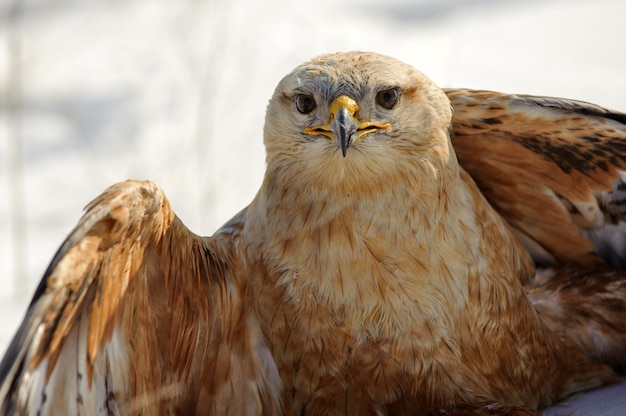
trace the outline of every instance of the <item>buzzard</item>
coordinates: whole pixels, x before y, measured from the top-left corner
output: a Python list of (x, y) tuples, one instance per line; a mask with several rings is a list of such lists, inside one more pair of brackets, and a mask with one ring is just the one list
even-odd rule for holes
[(2, 414), (127, 415), (131, 414), (400, 415), (456, 415), (531, 414), (576, 392), (615, 382), (626, 366), (626, 225), (626, 115), (579, 101), (458, 89), (442, 90), (412, 66), (376, 53), (351, 52), (322, 55), (302, 64), (280, 81), (268, 106), (264, 134), (267, 169), (256, 198), (211, 237), (201, 237), (186, 229), (160, 188), (152, 182), (129, 181), (113, 185), (95, 199), (55, 255), (0, 366), (0, 410)]

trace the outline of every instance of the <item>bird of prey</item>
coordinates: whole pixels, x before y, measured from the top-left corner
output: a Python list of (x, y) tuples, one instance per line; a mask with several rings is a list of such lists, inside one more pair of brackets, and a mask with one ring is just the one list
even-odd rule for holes
[(113, 185), (92, 201), (53, 259), (0, 366), (0, 410), (2, 414), (127, 415), (134, 414), (279, 415), (462, 415), (531, 414), (572, 394), (618, 381), (626, 366), (626, 202), (626, 115), (579, 101), (458, 89), (442, 90), (410, 65), (376, 53), (349, 52), (323, 55), (302, 64), (280, 81), (268, 106), (264, 132), (267, 165), (263, 183), (253, 201), (210, 237), (196, 236), (178, 219), (161, 189), (153, 182), (129, 181)]

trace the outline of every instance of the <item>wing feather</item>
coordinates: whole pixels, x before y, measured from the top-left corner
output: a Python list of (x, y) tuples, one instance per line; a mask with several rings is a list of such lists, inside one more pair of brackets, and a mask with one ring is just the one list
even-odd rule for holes
[(626, 169), (626, 115), (584, 102), (572, 100), (459, 89), (446, 89), (453, 107), (452, 141), (462, 167), (468, 171), (492, 205), (510, 222), (537, 262), (544, 265), (570, 263), (592, 267), (605, 267), (626, 268), (626, 238), (624, 184)]
[(202, 238), (190, 232), (175, 215), (161, 189), (152, 182), (127, 181), (111, 187), (87, 206), (85, 214), (57, 252), (36, 291), (25, 317), (0, 366), (0, 410), (2, 414), (128, 414), (140, 412), (150, 414), (193, 413), (225, 414), (227, 409), (235, 414), (272, 413), (279, 409), (280, 386), (273, 361), (268, 351), (249, 302), (235, 235), (225, 234), (215, 238)]

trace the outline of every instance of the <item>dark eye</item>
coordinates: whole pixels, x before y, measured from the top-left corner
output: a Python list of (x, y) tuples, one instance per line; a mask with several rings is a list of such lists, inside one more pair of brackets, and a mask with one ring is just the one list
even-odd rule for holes
[(316, 107), (316, 103), (313, 97), (309, 95), (303, 94), (297, 94), (295, 102), (296, 102), (296, 106), (299, 112), (303, 114), (308, 114), (312, 112)]
[(398, 100), (399, 94), (397, 88), (391, 88), (393, 89), (382, 90), (377, 93), (376, 98), (376, 103), (382, 107), (386, 109), (392, 109), (396, 104)]

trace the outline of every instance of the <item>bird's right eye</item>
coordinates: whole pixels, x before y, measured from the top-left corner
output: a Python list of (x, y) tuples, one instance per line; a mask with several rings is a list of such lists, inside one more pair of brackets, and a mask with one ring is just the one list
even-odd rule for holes
[(303, 114), (308, 114), (312, 112), (316, 107), (316, 103), (314, 99), (311, 95), (303, 94), (298, 94), (295, 99), (296, 107), (299, 112)]

